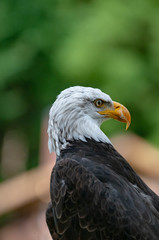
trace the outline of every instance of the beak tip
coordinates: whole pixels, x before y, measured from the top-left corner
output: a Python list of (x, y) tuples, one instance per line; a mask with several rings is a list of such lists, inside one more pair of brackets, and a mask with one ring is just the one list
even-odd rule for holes
[(126, 131), (127, 131), (130, 125), (130, 124), (129, 120), (126, 124)]

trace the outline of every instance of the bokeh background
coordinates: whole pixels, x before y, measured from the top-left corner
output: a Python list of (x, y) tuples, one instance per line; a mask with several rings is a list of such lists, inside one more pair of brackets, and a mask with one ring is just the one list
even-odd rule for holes
[[(144, 138), (150, 143), (159, 148), (159, 2), (155, 0), (101, 0), (97, 1), (91, 0), (69, 0), (65, 1), (55, 0), (13, 0), (0, 0), (0, 7), (0, 158), (0, 178), (1, 182), (38, 166), (39, 162), (41, 127), (43, 120), (48, 114), (48, 110), (61, 90), (74, 85), (90, 86), (99, 88), (110, 95), (112, 99), (123, 104), (130, 110), (132, 117), (132, 123), (129, 131), (135, 133)], [(125, 125), (114, 121), (109, 121), (101, 127), (109, 137), (124, 131)]]

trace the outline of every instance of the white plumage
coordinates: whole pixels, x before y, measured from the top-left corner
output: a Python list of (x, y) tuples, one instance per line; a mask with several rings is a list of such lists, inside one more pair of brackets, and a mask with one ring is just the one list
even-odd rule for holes
[(113, 102), (109, 95), (105, 94), (101, 90), (88, 87), (84, 87), (76, 86), (66, 89), (60, 93), (51, 108), (49, 116), (49, 121), (48, 130), (49, 140), (48, 145), (50, 152), (56, 152), (57, 156), (60, 154), (60, 150), (65, 148), (67, 145), (67, 140), (79, 140), (86, 141), (86, 138), (93, 139), (97, 141), (106, 142), (110, 143), (110, 141), (106, 135), (101, 131), (100, 126), (102, 122), (108, 119), (97, 112), (100, 110), (94, 104), (95, 99), (101, 99), (105, 102), (112, 106)]

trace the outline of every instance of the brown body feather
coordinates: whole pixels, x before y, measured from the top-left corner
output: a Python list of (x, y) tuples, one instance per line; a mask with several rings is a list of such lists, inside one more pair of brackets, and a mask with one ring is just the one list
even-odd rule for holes
[(53, 239), (64, 240), (151, 240), (155, 240), (159, 239), (159, 197), (145, 184), (121, 155), (115, 150), (111, 144), (98, 142), (88, 139), (87, 142), (77, 141), (72, 141), (65, 150), (62, 150), (60, 155), (54, 168), (51, 177), (50, 194), (51, 192), (51, 203), (49, 204), (46, 216), (48, 226)]

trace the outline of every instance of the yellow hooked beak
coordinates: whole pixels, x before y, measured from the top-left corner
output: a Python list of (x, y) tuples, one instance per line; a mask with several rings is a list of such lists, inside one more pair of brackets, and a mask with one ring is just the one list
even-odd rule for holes
[(113, 106), (111, 108), (107, 108), (103, 110), (98, 112), (99, 114), (104, 115), (108, 118), (112, 118), (121, 122), (125, 122), (126, 124), (126, 131), (130, 125), (131, 121), (131, 116), (127, 108), (121, 104), (117, 102), (114, 102), (113, 100)]

